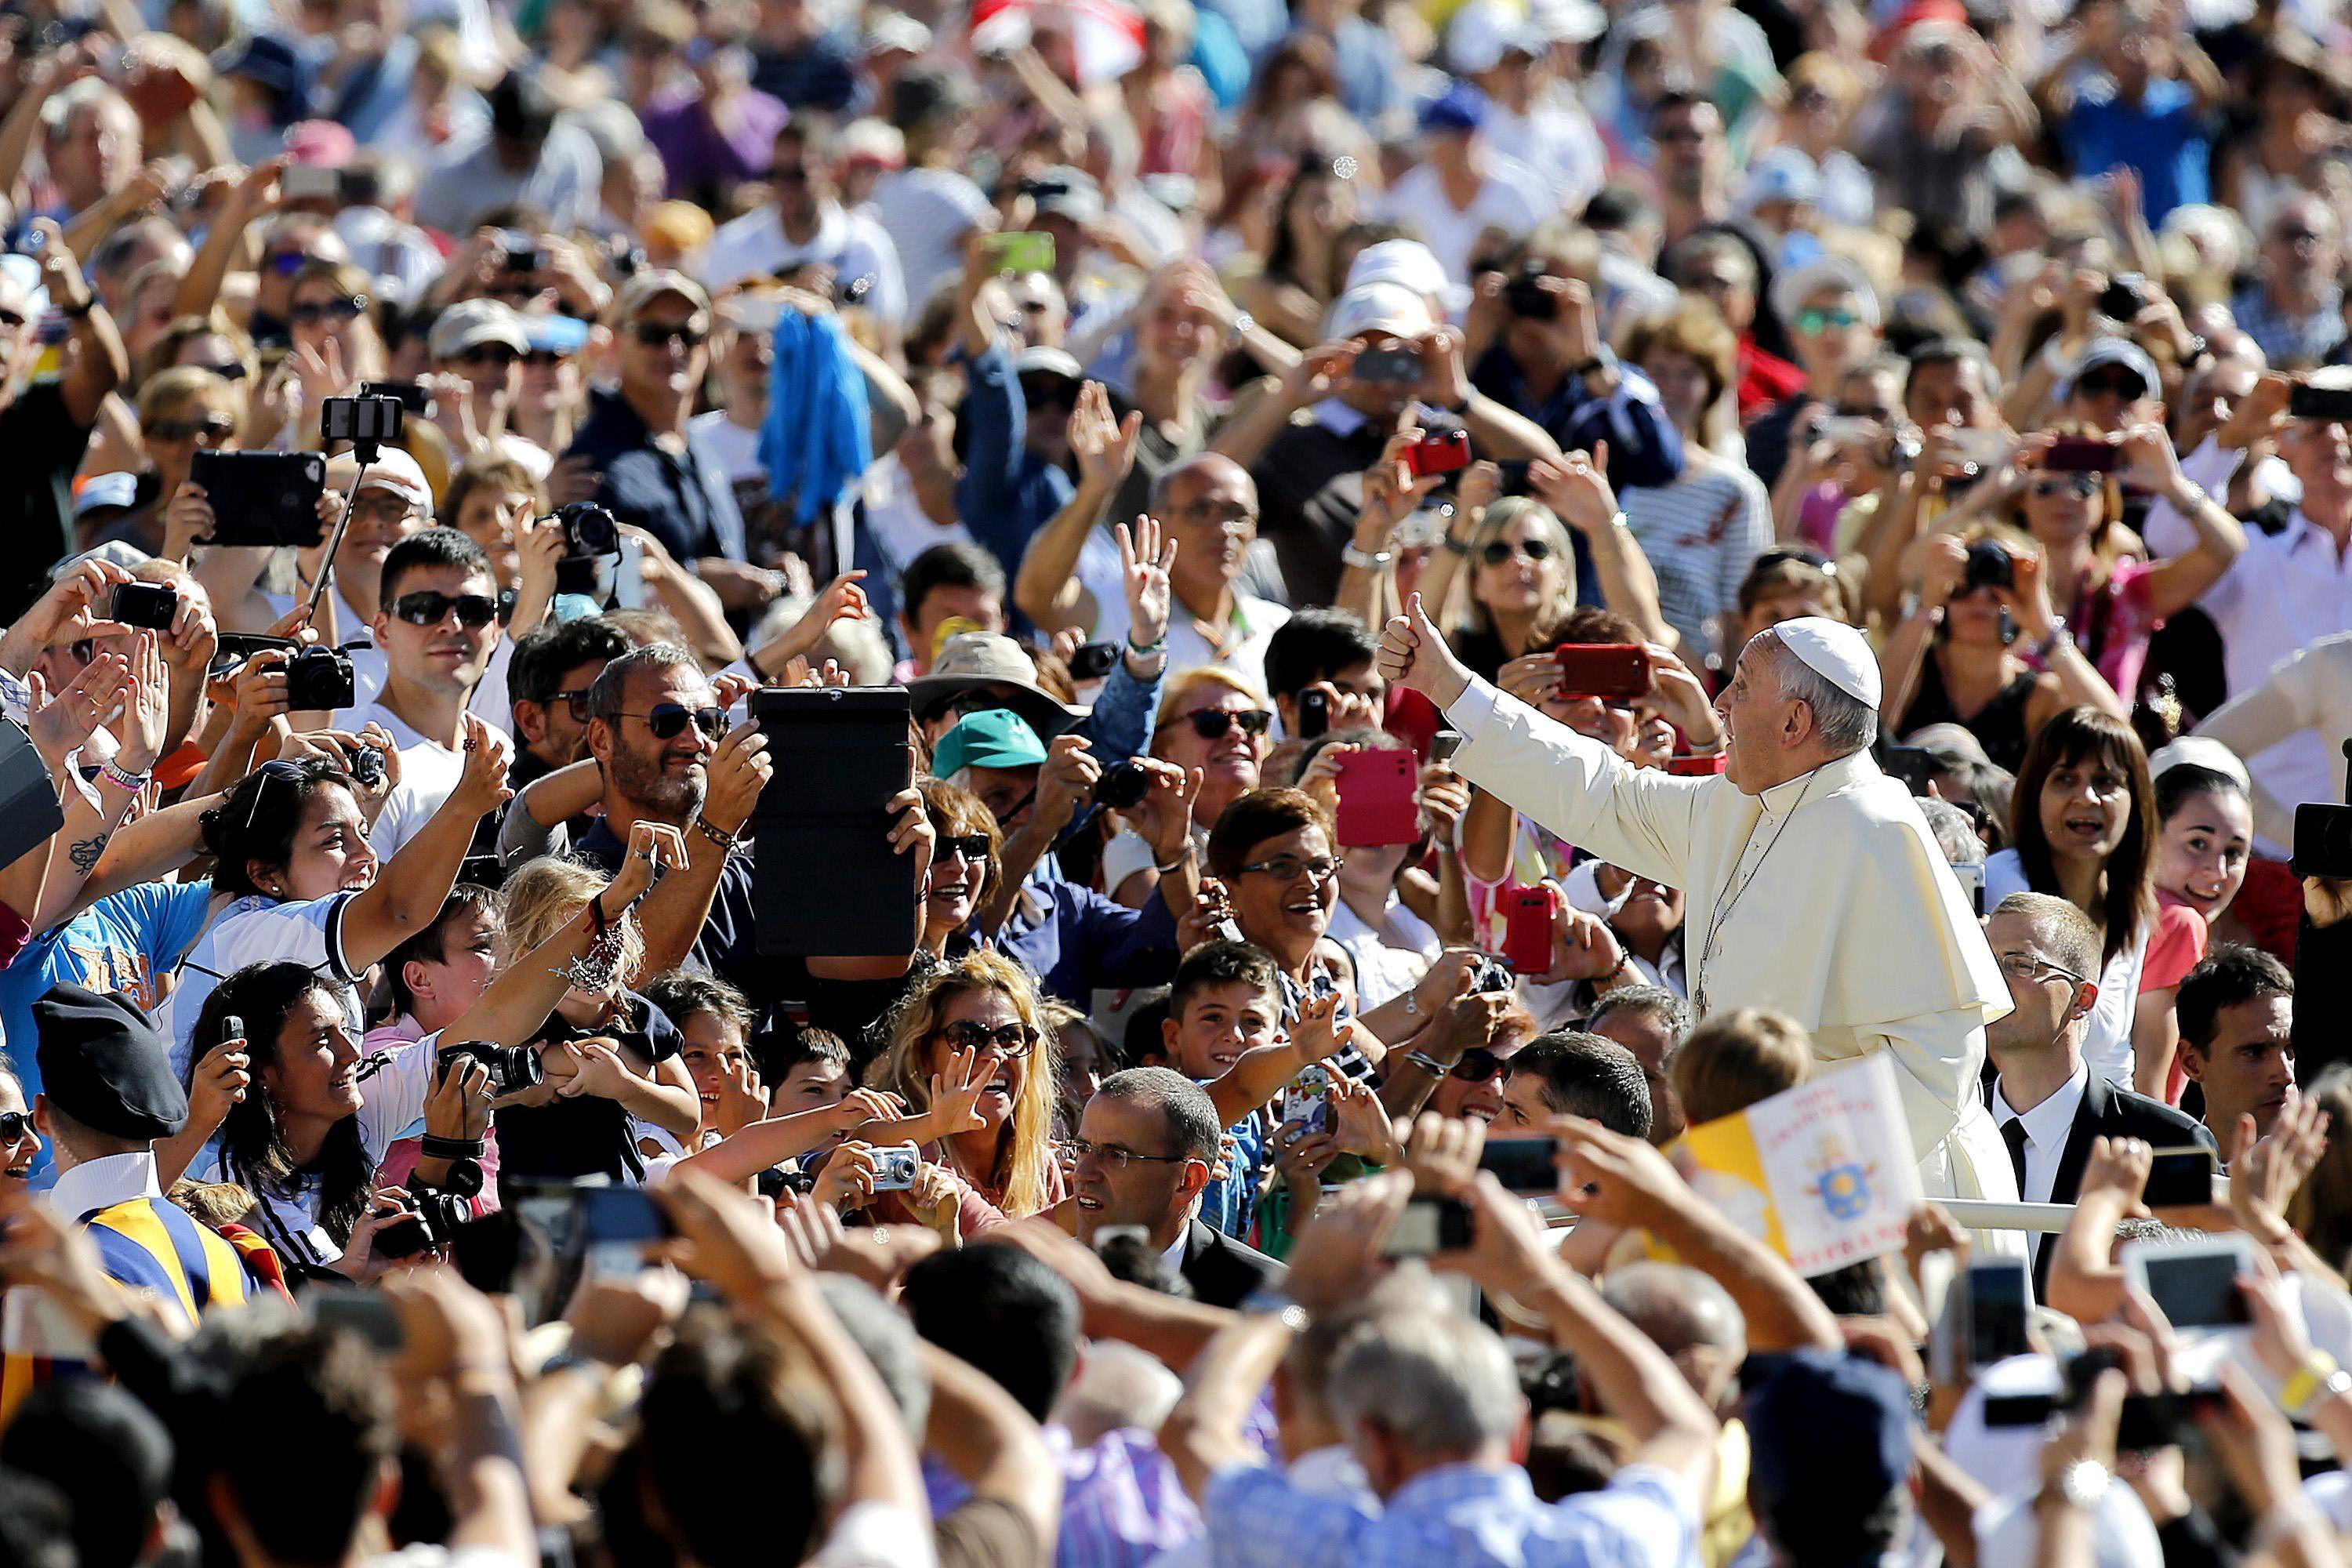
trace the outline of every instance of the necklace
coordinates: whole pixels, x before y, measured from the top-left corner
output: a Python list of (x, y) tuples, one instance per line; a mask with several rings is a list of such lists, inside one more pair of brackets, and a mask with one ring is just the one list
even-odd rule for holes
[(1704, 1020), (1709, 1013), (1707, 984), (1716, 954), (1718, 931), (1728, 915), (1754, 880), (1809, 792), (1813, 778), (1809, 777), (1746, 877), (1712, 912), (1703, 945), (1695, 997), (1697, 1019)]

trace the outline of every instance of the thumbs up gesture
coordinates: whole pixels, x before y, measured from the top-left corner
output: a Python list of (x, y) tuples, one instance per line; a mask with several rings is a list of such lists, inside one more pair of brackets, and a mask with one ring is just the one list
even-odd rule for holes
[(1411, 596), (1404, 614), (1390, 619), (1381, 635), (1376, 665), (1386, 680), (1421, 692), (1444, 710), (1466, 689), (1472, 679), (1469, 671), (1454, 655), (1427, 616), (1418, 592)]

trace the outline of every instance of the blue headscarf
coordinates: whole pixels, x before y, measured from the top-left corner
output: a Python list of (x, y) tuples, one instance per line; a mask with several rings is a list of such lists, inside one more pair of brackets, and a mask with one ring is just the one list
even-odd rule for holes
[(831, 508), (871, 464), (869, 412), (865, 378), (850, 353), (838, 319), (831, 313), (814, 317), (786, 308), (775, 328), (769, 408), (760, 437), (759, 456), (768, 471), (771, 498), (792, 502), (794, 522), (805, 523)]

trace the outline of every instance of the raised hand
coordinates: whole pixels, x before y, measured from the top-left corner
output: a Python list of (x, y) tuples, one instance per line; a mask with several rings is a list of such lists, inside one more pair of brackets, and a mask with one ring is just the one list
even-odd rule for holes
[(905, 1102), (895, 1094), (868, 1088), (860, 1088), (851, 1090), (829, 1110), (829, 1119), (837, 1131), (845, 1132), (855, 1130), (885, 1127), (905, 1119)]
[(486, 816), (514, 796), (507, 782), (509, 749), (506, 738), (476, 714), (464, 713), (465, 757), (460, 781), (449, 799), (462, 802), (470, 816)]
[(1408, 599), (1405, 614), (1391, 619), (1382, 632), (1377, 660), (1381, 673), (1391, 686), (1402, 685), (1423, 693), (1443, 710), (1457, 699), (1470, 687), (1471, 672), (1454, 656), (1428, 617), (1419, 593)]
[(1569, 526), (1588, 536), (1607, 530), (1621, 510), (1615, 494), (1605, 475), (1609, 447), (1605, 440), (1595, 442), (1591, 453), (1569, 453), (1562, 466), (1540, 461), (1530, 466), (1528, 478), (1536, 495)]
[(673, 826), (641, 818), (632, 826), (626, 856), (605, 890), (607, 910), (624, 908), (654, 884), (661, 871), (682, 869), (687, 864), (686, 847), (680, 831)]
[(251, 1082), (247, 1041), (241, 1038), (223, 1041), (207, 1052), (195, 1067), (191, 1077), (188, 1126), (194, 1129), (216, 1129), (223, 1123), (231, 1108), (244, 1100)]
[(929, 1075), (928, 1114), (937, 1125), (937, 1136), (944, 1137), (979, 1130), (986, 1124), (975, 1109), (1003, 1063), (1003, 1058), (992, 1049), (978, 1053), (968, 1047), (954, 1047), (942, 1071)]
[(1129, 616), (1129, 646), (1148, 648), (1165, 641), (1171, 607), (1171, 572), (1179, 549), (1172, 534), (1164, 532), (1157, 519), (1139, 513), (1131, 531), (1125, 523), (1116, 526), (1113, 532), (1120, 552), (1123, 583)]
[(755, 722), (733, 726), (720, 741), (706, 764), (706, 787), (702, 817), (724, 834), (738, 832), (748, 819), (772, 773), (772, 764), (766, 754), (767, 742)]
[(1067, 437), (1072, 453), (1079, 466), (1082, 480), (1100, 490), (1118, 489), (1132, 469), (1140, 430), (1141, 412), (1132, 409), (1122, 421), (1113, 416), (1105, 386), (1090, 380), (1083, 384), (1067, 422)]
[(1090, 752), (1087, 737), (1066, 734), (1055, 737), (1048, 744), (1048, 756), (1039, 772), (1032, 813), (1034, 824), (1041, 830), (1057, 834), (1090, 797), (1103, 768)]
[(152, 632), (142, 632), (129, 658), (130, 681), (123, 689), (121, 713), (117, 724), (118, 764), (130, 773), (149, 773), (159, 758), (169, 728), (169, 680), (157, 636)]
[(62, 768), (68, 758), (85, 742), (105, 714), (112, 709), (131, 680), (130, 661), (117, 654), (100, 654), (92, 658), (74, 680), (53, 699), (47, 696), (46, 681), (37, 670), (28, 673), (30, 734), (38, 753), (52, 770)]
[(827, 1158), (811, 1194), (812, 1202), (837, 1212), (862, 1207), (872, 1200), (879, 1163), (874, 1146), (856, 1140), (839, 1144)]

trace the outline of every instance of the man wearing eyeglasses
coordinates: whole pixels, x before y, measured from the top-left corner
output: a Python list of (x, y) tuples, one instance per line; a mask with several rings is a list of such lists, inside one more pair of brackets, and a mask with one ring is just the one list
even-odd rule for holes
[[(2089, 1069), (2082, 1050), (2096, 1000), (2102, 952), (2097, 933), (2079, 909), (2064, 899), (2026, 891), (2005, 898), (1988, 921), (1986, 933), (2011, 997), (2014, 1010), (1986, 1026), (1987, 1051), (1999, 1075), (1988, 1091), (1989, 1104), (2008, 1149), (2023, 1201), (2070, 1204), (2078, 1196), (2095, 1138), (2137, 1138), (2158, 1149), (2214, 1145), (2210, 1133), (2192, 1118), (2162, 1103), (2116, 1086)], [(2037, 1296), (2046, 1283), (2053, 1250), (2048, 1237), (2032, 1236)]]
[(553, 458), (542, 447), (505, 427), (521, 391), (521, 364), (530, 349), (522, 320), (511, 307), (494, 299), (471, 299), (455, 303), (436, 319), (427, 337), (427, 351), (436, 373), (435, 422), (460, 452), (468, 449), (475, 432), (498, 431), (487, 439), (493, 451), (519, 462), (543, 483), (551, 469)]
[(586, 757), (586, 700), (592, 685), (609, 662), (634, 646), (617, 627), (597, 616), (542, 626), (516, 643), (509, 667), (509, 689), (517, 749), (509, 769), (509, 785), (519, 792), (544, 773)]
[(622, 522), (643, 528), (656, 537), (673, 559), (713, 581), (745, 571), (745, 530), (723, 462), (689, 428), (689, 416), (708, 368), (711, 315), (709, 298), (700, 286), (676, 270), (639, 270), (619, 292), (607, 318), (618, 342), (619, 387), (591, 393), (589, 413), (563, 458), (583, 459), (602, 476), (594, 498)]
[[(370, 629), (385, 659), (385, 684), (373, 704), (351, 712), (349, 729), (379, 723), (393, 736), (400, 754), (394, 788), (370, 836), (379, 856), (388, 858), (431, 817), (457, 786), (465, 768), (464, 718), (471, 696), (502, 644), (491, 565), (480, 546), (454, 529), (436, 527), (404, 539), (387, 556), (379, 589), (380, 606)], [(488, 721), (508, 715), (501, 678), (497, 693), (485, 689), (479, 715)]]

